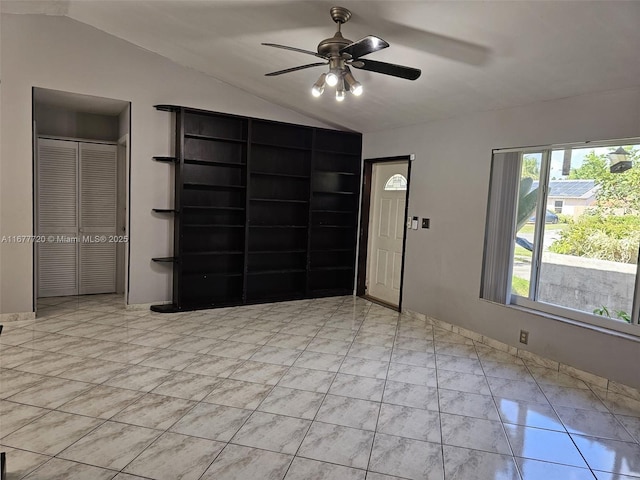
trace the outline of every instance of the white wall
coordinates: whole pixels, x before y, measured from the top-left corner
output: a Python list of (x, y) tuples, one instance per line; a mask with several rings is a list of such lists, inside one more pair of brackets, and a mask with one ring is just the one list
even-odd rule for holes
[(394, 130), (365, 134), (363, 139), (364, 159), (415, 153), (416, 158), (412, 165), (409, 205), (409, 215), (431, 218), (431, 229), (408, 232), (403, 307), (470, 329), (511, 345), (517, 346), (519, 329), (530, 331), (529, 348), (534, 353), (640, 388), (639, 361), (640, 343), (479, 300), (486, 210), (492, 149), (501, 148), (640, 136), (640, 88), (577, 97), (425, 124)]
[(35, 119), (37, 124), (38, 134), (65, 137), (72, 137), (84, 139), (102, 140), (109, 141), (117, 141), (119, 137), (119, 116), (113, 116), (81, 112), (43, 105), (35, 105)]
[[(151, 257), (169, 255), (172, 250), (172, 234), (168, 220), (152, 216), (150, 209), (170, 206), (172, 185), (171, 166), (151, 161), (153, 155), (170, 155), (173, 132), (169, 113), (154, 110), (154, 104), (174, 104), (316, 126), (325, 126), (313, 120), (253, 96), (198, 72), (188, 69), (98, 30), (65, 17), (18, 15), (2, 15), (0, 55), (3, 75), (0, 101), (3, 114), (0, 125), (3, 141), (0, 150), (0, 235), (32, 234), (32, 158), (31, 131), (32, 109), (31, 102), (32, 86), (131, 101), (131, 229), (130, 303), (148, 303), (170, 299), (171, 278), (166, 267), (151, 263)], [(0, 288), (0, 313), (32, 311), (32, 245), (2, 244), (0, 248), (1, 269)]]

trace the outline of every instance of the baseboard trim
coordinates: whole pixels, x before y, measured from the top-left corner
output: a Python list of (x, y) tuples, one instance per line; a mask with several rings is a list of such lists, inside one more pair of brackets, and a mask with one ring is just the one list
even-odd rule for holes
[(8, 313), (0, 314), (0, 321), (5, 322), (19, 321), (30, 320), (35, 320), (36, 316), (35, 312), (21, 312), (17, 313)]
[(640, 402), (640, 388), (632, 387), (594, 374), (557, 361), (551, 360), (526, 350), (515, 347), (485, 336), (462, 327), (457, 326), (417, 312), (408, 310), (403, 312), (408, 315), (413, 316), (433, 325), (460, 335), (473, 341), (503, 352), (510, 354), (527, 362), (563, 373), (583, 381), (589, 385), (598, 388), (614, 393), (624, 395)]

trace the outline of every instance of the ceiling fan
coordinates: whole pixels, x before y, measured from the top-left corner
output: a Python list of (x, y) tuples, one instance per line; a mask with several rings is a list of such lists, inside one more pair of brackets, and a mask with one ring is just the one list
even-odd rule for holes
[(353, 16), (348, 9), (336, 5), (330, 9), (330, 14), (333, 20), (337, 25), (337, 31), (334, 36), (323, 40), (319, 43), (316, 52), (288, 46), (270, 43), (262, 43), (262, 45), (308, 54), (324, 60), (323, 62), (318, 62), (268, 73), (265, 76), (275, 76), (318, 66), (329, 65), (329, 71), (322, 74), (312, 88), (312, 94), (316, 97), (322, 95), (326, 85), (336, 88), (336, 101), (343, 101), (347, 90), (357, 97), (363, 93), (363, 86), (356, 80), (351, 72), (350, 67), (383, 74), (410, 80), (415, 80), (421, 76), (421, 70), (414, 68), (361, 58), (369, 54), (388, 47), (388, 43), (381, 38), (371, 35), (354, 42), (343, 37), (340, 26), (346, 22)]

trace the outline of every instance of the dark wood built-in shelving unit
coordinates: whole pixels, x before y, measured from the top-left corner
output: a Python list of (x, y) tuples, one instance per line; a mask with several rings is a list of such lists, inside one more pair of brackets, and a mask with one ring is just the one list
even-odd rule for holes
[(173, 112), (176, 126), (175, 157), (153, 157), (157, 161), (175, 164), (175, 209), (153, 209), (157, 213), (171, 213), (174, 223), (174, 256), (152, 259), (173, 265), (173, 304), (151, 306), (154, 311), (167, 312), (334, 295), (352, 294), (354, 288), (361, 159), (361, 134), (322, 129), (167, 105), (157, 105), (158, 110)]

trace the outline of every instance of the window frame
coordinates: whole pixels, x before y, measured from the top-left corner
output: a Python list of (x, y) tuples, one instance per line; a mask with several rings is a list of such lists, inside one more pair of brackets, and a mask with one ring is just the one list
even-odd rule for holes
[[(576, 322), (602, 328), (606, 330), (619, 332), (636, 336), (640, 336), (640, 256), (636, 265), (635, 286), (633, 292), (631, 319), (631, 323), (545, 302), (537, 299), (540, 279), (540, 271), (546, 215), (552, 152), (556, 150), (561, 150), (587, 148), (597, 148), (624, 145), (640, 144), (640, 137), (600, 141), (558, 144), (518, 148), (494, 149), (493, 155), (505, 153), (518, 153), (520, 166), (525, 155), (534, 153), (542, 155), (537, 203), (535, 212), (534, 247), (532, 254), (529, 295), (525, 297), (512, 293), (511, 288), (511, 282), (507, 286), (506, 305), (525, 309), (534, 313), (539, 313), (549, 315), (565, 321)], [(516, 241), (512, 241), (509, 256), (512, 260)], [(512, 261), (509, 270), (509, 278), (511, 278)], [(519, 186), (520, 176), (514, 180)], [(492, 158), (492, 176), (493, 172), (493, 156)], [(491, 199), (491, 190), (489, 194)]]

